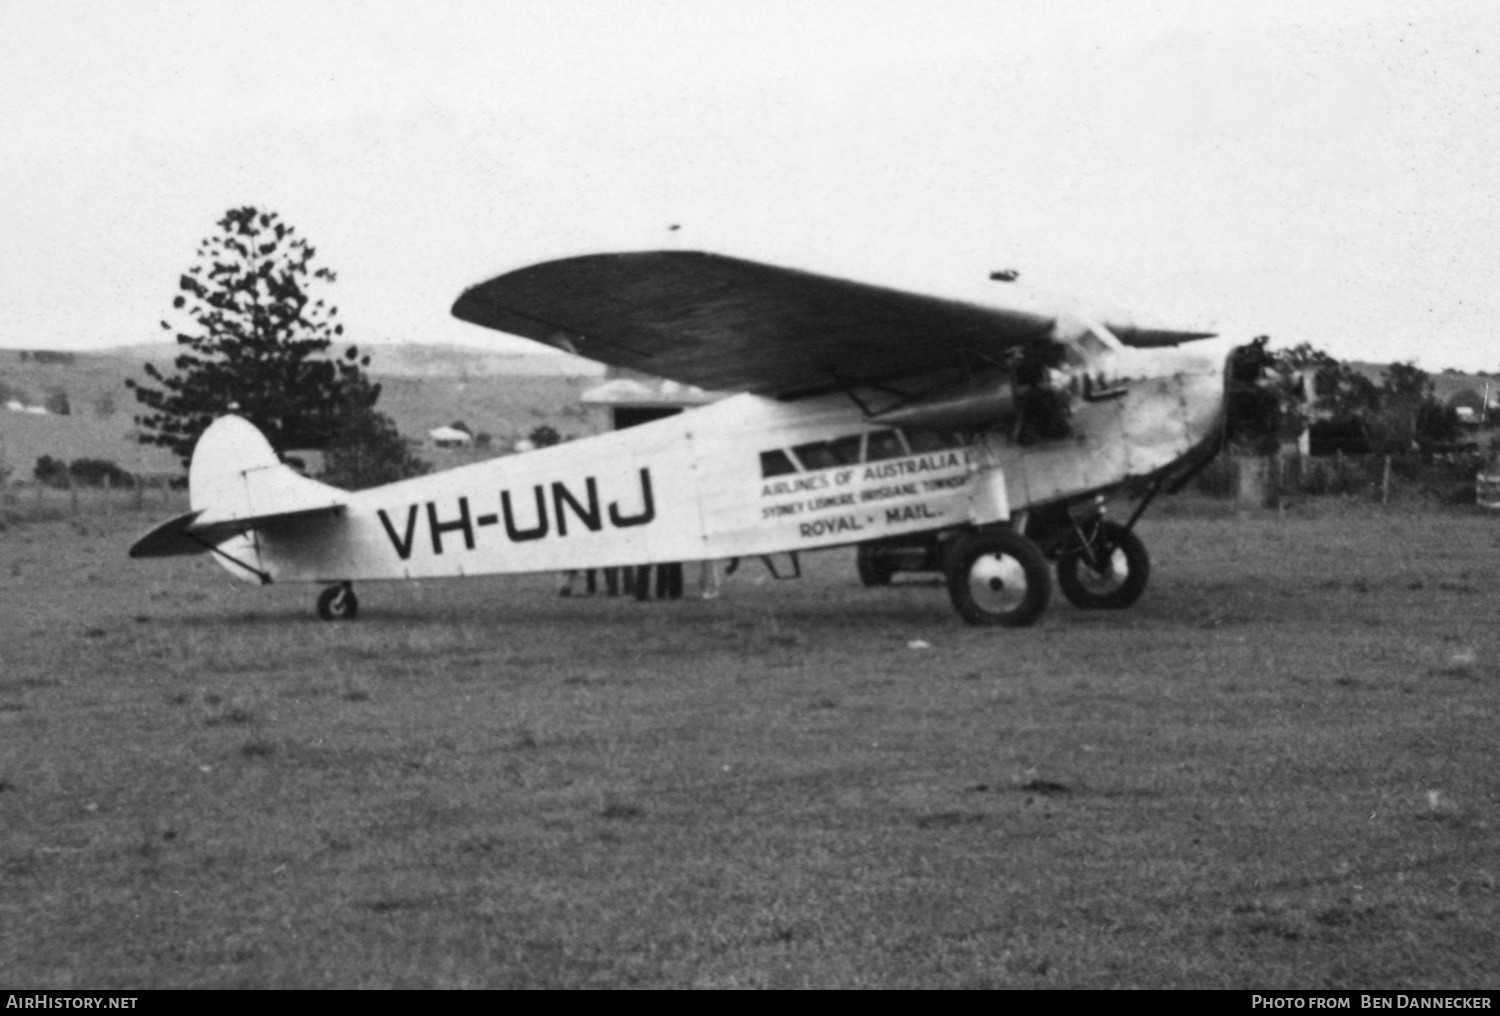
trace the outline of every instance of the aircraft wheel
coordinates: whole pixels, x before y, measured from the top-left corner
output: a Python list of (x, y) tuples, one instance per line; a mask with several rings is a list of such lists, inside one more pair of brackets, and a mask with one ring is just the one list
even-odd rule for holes
[(358, 612), (358, 599), (349, 583), (327, 587), (320, 595), (317, 602), (318, 615), (325, 621), (344, 620), (355, 620)]
[(1041, 552), (1031, 540), (1011, 530), (997, 529), (966, 534), (954, 541), (948, 556), (947, 585), (954, 607), (967, 623), (974, 625), (1026, 626), (1035, 622), (1047, 605), (1051, 588), (1050, 570)]
[(894, 571), (887, 562), (881, 560), (876, 548), (868, 544), (860, 544), (857, 549), (856, 565), (858, 575), (863, 585), (867, 587), (890, 585)]
[(1084, 609), (1120, 609), (1134, 604), (1144, 592), (1149, 578), (1150, 560), (1144, 544), (1135, 533), (1119, 523), (1105, 520), (1098, 523), (1091, 537), (1092, 558), (1081, 548), (1072, 545), (1060, 555), (1057, 562), (1058, 585), (1071, 604)]

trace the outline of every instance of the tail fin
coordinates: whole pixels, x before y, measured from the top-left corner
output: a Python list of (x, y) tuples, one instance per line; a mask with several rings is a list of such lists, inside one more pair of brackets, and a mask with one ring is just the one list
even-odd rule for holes
[(251, 423), (237, 416), (226, 416), (214, 422), (200, 437), (193, 454), (189, 472), (190, 504), (201, 514), (194, 528), (233, 523), (241, 529), (279, 517), (342, 509), (349, 499), (346, 492), (305, 477), (283, 464), (267, 440)]
[(194, 448), (189, 469), (190, 502), (193, 509), (200, 511), (234, 497), (233, 488), (241, 482), (246, 471), (267, 469), (281, 465), (279, 457), (262, 433), (252, 424), (240, 417), (230, 415), (216, 420), (200, 436)]
[(164, 523), (136, 542), (130, 550), (130, 557), (168, 556), (206, 552), (233, 536), (290, 517), (341, 512), (349, 499), (346, 491), (306, 478), (282, 463), (264, 435), (249, 422), (237, 416), (225, 416), (211, 424), (196, 443), (189, 471), (190, 512)]

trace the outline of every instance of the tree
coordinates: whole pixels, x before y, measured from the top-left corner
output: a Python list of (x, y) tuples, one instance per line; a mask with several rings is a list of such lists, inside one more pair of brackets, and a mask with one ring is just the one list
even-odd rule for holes
[(543, 448), (558, 444), (562, 441), (562, 437), (556, 429), (549, 425), (544, 424), (536, 427), (529, 433), (528, 438), (536, 448)]
[(1343, 422), (1373, 414), (1381, 405), (1381, 391), (1368, 377), (1345, 362), (1330, 359), (1328, 363), (1319, 365), (1313, 381), (1319, 411), (1335, 420)]
[(1340, 361), (1306, 342), (1275, 354), (1277, 372), (1284, 377), (1294, 373), (1300, 376), (1311, 374), (1311, 392), (1302, 392), (1305, 402), (1312, 402), (1303, 409), (1303, 415), (1344, 421), (1376, 410), (1380, 403), (1380, 391), (1370, 379), (1346, 362)]
[(39, 457), (33, 470), (34, 478), (41, 484), (51, 487), (65, 487), (69, 485), (70, 477), (67, 462), (44, 455)]
[(1456, 408), (1444, 404), (1435, 398), (1429, 397), (1419, 405), (1414, 418), (1414, 430), (1419, 445), (1424, 452), (1435, 452), (1447, 450), (1460, 438), (1460, 423)]
[(1229, 365), (1228, 406), (1225, 439), (1240, 453), (1265, 455), (1276, 451), (1288, 415), (1300, 399), (1300, 390), (1287, 385), (1276, 356), (1267, 350), (1268, 336), (1262, 335), (1235, 351)]
[[(277, 451), (326, 448), (344, 422), (367, 428), (361, 413), (372, 411), (381, 391), (362, 371), (370, 361), (351, 346), (340, 360), (325, 355), (344, 327), (336, 322), (337, 309), (312, 292), (319, 284), (335, 282), (333, 270), (314, 266), (315, 249), (275, 214), (248, 206), (229, 210), (198, 248), (196, 263), (181, 276), (173, 307), (188, 323), (175, 337), (183, 350), (174, 362), (177, 374), (167, 375), (148, 362), (143, 370), (156, 387), (130, 379), (126, 382), (147, 412), (136, 417), (143, 442), (171, 448), (187, 464), (196, 440), (215, 418), (231, 411), (244, 417), (260, 429)], [(174, 326), (164, 319), (161, 326), (170, 332)]]
[(1382, 375), (1382, 391), (1387, 397), (1388, 401), (1392, 400), (1418, 402), (1432, 396), (1434, 388), (1430, 375), (1410, 362), (1394, 362), (1385, 369)]
[(1416, 450), (1428, 452), (1454, 441), (1458, 436), (1458, 421), (1456, 412), (1436, 399), (1431, 376), (1410, 362), (1395, 362), (1383, 371), (1378, 408), (1368, 416), (1377, 451), (1398, 456)]
[(390, 418), (365, 404), (357, 397), (346, 404), (335, 433), (325, 449), (325, 469), (321, 479), (331, 484), (351, 490), (361, 490), (429, 472), (431, 465), (414, 455)]

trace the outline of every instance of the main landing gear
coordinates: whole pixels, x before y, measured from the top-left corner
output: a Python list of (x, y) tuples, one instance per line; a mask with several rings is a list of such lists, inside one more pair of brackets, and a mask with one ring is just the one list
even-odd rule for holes
[(1137, 603), (1147, 587), (1151, 568), (1149, 554), (1133, 527), (1149, 497), (1124, 524), (1105, 517), (1101, 501), (1089, 506), (1056, 504), (1033, 510), (1014, 520), (1016, 528), (1002, 526), (875, 541), (859, 545), (856, 562), (864, 586), (888, 585), (894, 573), (942, 571), (955, 609), (969, 624), (1017, 626), (1031, 625), (1044, 610), (1050, 597), (1052, 570), (1046, 562), (1054, 562), (1058, 588), (1072, 605), (1084, 609), (1121, 609)]
[(1039, 548), (1028, 538), (1010, 529), (998, 528), (964, 533), (950, 543), (945, 570), (948, 590), (954, 607), (967, 623), (974, 625), (1025, 626), (1034, 623), (1046, 607), (1050, 596), (1050, 577), (1048, 565)]
[(349, 581), (325, 588), (317, 599), (317, 612), (324, 621), (347, 620), (354, 620), (358, 613), (358, 600)]

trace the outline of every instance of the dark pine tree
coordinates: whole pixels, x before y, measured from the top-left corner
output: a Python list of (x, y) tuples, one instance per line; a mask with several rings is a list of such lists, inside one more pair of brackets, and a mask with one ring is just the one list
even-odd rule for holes
[[(201, 241), (196, 261), (181, 278), (173, 307), (178, 312), (176, 374), (165, 374), (148, 362), (143, 370), (158, 387), (132, 380), (126, 382), (147, 411), (136, 417), (143, 442), (169, 447), (187, 464), (197, 438), (215, 418), (233, 411), (260, 428), (277, 451), (327, 448), (347, 418), (372, 412), (381, 389), (363, 373), (370, 360), (351, 347), (340, 359), (327, 354), (344, 327), (336, 322), (337, 310), (313, 291), (336, 280), (330, 268), (314, 266), (315, 249), (275, 214), (248, 206), (231, 210), (217, 223), (218, 231)], [(163, 320), (162, 328), (172, 331), (175, 325)]]

